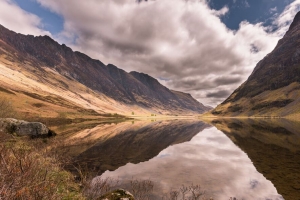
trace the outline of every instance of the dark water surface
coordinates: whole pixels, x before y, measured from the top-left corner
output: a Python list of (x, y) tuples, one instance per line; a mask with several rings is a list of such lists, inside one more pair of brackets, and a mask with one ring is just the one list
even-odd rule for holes
[(288, 199), (295, 200), (300, 199), (300, 123), (284, 120), (261, 120), (257, 121), (249, 120), (214, 120), (208, 124), (197, 120), (132, 121), (117, 123), (104, 123), (81, 130), (74, 134), (68, 135), (68, 150), (74, 162), (86, 167), (96, 174), (117, 179), (124, 182), (134, 179), (150, 179), (155, 185), (154, 192), (157, 198), (173, 189), (177, 189), (182, 185), (200, 184), (205, 191), (206, 195), (215, 199), (228, 199), (233, 196), (239, 199), (274, 199)]

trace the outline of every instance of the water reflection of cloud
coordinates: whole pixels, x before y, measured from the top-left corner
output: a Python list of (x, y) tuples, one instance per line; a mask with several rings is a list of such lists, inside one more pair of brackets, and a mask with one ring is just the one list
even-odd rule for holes
[(162, 190), (158, 192), (167, 192), (173, 188), (179, 187), (183, 184), (187, 185), (192, 184), (200, 184), (209, 194), (217, 199), (227, 199), (234, 196), (240, 199), (281, 199), (272, 183), (266, 179), (263, 175), (257, 172), (251, 161), (246, 154), (242, 151), (228, 138), (221, 132), (214, 128), (210, 128), (203, 131), (197, 135), (189, 142), (171, 146), (164, 150), (156, 157), (146, 162), (135, 164), (128, 164), (113, 172), (106, 172), (102, 176), (118, 177), (122, 180), (132, 179), (132, 177), (139, 179), (150, 179), (155, 182), (156, 188)]
[(226, 142), (228, 140), (226, 138), (216, 137), (208, 137), (207, 140), (211, 142), (216, 142), (214, 143), (222, 144)]
[(167, 157), (172, 155), (169, 154), (160, 154), (156, 157), (158, 158), (162, 158)]
[(250, 180), (251, 189), (255, 189), (259, 184), (260, 183), (256, 180)]

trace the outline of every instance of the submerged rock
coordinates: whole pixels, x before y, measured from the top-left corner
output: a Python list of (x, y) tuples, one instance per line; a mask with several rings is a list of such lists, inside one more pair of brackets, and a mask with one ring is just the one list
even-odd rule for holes
[(49, 130), (49, 128), (45, 125), (39, 122), (29, 122), (21, 120), (19, 120), (11, 118), (4, 118), (0, 119), (0, 131), (12, 134), (15, 134), (19, 136), (23, 136), (40, 137), (45, 137), (54, 136), (55, 134), (53, 131)]
[(106, 194), (99, 198), (97, 199), (100, 200), (134, 200), (134, 196), (129, 192), (125, 190), (121, 189), (116, 189), (118, 190), (115, 190)]

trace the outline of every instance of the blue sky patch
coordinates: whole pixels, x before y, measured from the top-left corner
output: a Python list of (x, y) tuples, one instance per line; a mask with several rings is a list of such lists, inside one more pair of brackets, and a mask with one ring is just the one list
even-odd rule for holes
[(47, 9), (42, 7), (40, 4), (33, 0), (14, 0), (15, 3), (22, 9), (28, 12), (36, 15), (40, 18), (41, 18), (43, 26), (42, 28), (50, 32), (54, 35), (57, 34), (63, 30), (63, 27), (64, 21), (63, 17), (58, 15), (58, 14), (52, 12)]
[(229, 12), (221, 18), (222, 21), (229, 29), (236, 30), (238, 29), (241, 22), (245, 20), (253, 24), (261, 22), (266, 26), (271, 25), (272, 21), (272, 18), (275, 14), (282, 13), (285, 7), (290, 4), (294, 0), (210, 0), (209, 4), (211, 8), (218, 10), (226, 6), (229, 8)]
[[(209, 3), (210, 7), (216, 10), (218, 10), (226, 6), (229, 8), (229, 12), (225, 16), (221, 17), (222, 22), (230, 29), (234, 30), (238, 30), (240, 23), (245, 20), (249, 22), (254, 24), (259, 22), (263, 22), (265, 26), (271, 25), (272, 21), (272, 17), (277, 14), (282, 12), (287, 5), (295, 0), (230, 0), (210, 0)], [(32, 13), (40, 17), (44, 26), (43, 29), (50, 31), (53, 35), (57, 34), (63, 30), (64, 21), (63, 17), (43, 7), (38, 3), (34, 0), (14, 0), (22, 9), (30, 13)]]

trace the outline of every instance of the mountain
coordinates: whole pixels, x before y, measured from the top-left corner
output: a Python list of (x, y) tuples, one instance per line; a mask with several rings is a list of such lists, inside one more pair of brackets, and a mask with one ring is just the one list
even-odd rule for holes
[(300, 33), (300, 12), (298, 12), (285, 36), (280, 40), (274, 50), (258, 63), (254, 70), (246, 82), (245, 82), (237, 89), (222, 103), (214, 109), (211, 113), (216, 116), (270, 116), (293, 117), (300, 117)]
[[(82, 53), (74, 51), (70, 48), (63, 44), (61, 45), (48, 36), (40, 36), (36, 37), (29, 35), (24, 35), (13, 32), (0, 25), (0, 93), (10, 99), (13, 104), (23, 113), (31, 114), (35, 112), (47, 116), (56, 116), (62, 113), (70, 113), (73, 115), (85, 113), (95, 114), (100, 113), (115, 113), (128, 115), (137, 114), (147, 115), (152, 114), (198, 114), (210, 110), (194, 99), (191, 95), (184, 93), (170, 90), (161, 84), (154, 78), (146, 74), (135, 72), (128, 73), (111, 64), (105, 65), (101, 61), (93, 59)], [(45, 113), (40, 113), (41, 109)], [(25, 101), (18, 101), (21, 99)]]

